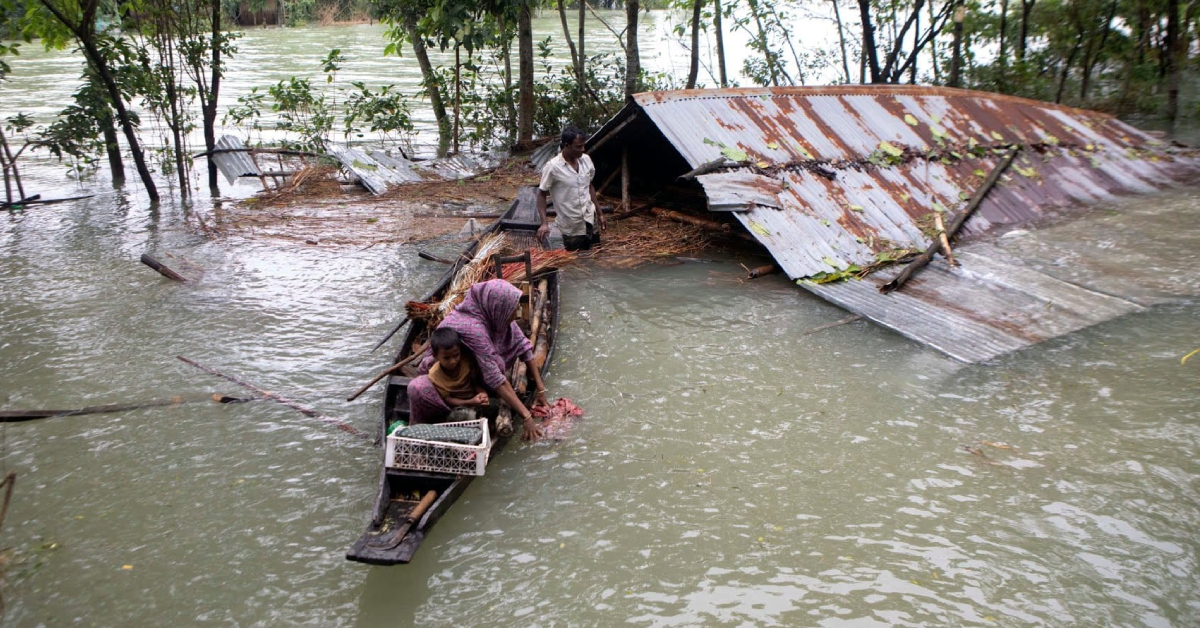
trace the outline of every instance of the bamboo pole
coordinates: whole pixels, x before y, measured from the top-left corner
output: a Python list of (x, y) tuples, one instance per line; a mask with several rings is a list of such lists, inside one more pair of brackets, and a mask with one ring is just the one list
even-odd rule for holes
[(369, 440), (373, 438), (366, 433), (340, 420), (326, 416), (306, 406), (277, 394), (261, 388), (255, 385), (196, 362), (183, 356), (177, 356), (177, 359), (206, 372), (246, 388), (265, 398), (294, 409), (311, 418), (317, 419), (327, 423), (358, 438)]
[(9, 410), (0, 411), (0, 423), (11, 423), (42, 419), (104, 413), (115, 413), (145, 408), (171, 406), (202, 401), (212, 400), (217, 403), (235, 403), (249, 400), (241, 398), (213, 394), (196, 397), (188, 397), (178, 396), (168, 399), (154, 400), (145, 402), (121, 404), (109, 404), (70, 409)]
[(375, 384), (386, 376), (402, 368), (407, 362), (399, 362), (381, 372), (366, 384), (361, 387), (346, 399), (347, 402), (353, 401), (364, 392), (369, 389)]
[[(596, 188), (597, 195), (603, 194), (605, 189), (607, 189), (609, 186), (621, 172), (619, 168), (610, 173), (609, 175), (600, 186)], [(548, 215), (550, 213), (548, 210)]]
[(653, 207), (650, 211), (657, 216), (685, 224), (689, 224), (715, 231), (753, 243), (758, 244), (757, 240), (749, 234), (743, 231), (733, 231), (729, 224), (692, 216), (675, 211), (661, 208)]
[(941, 246), (942, 253), (947, 259), (950, 265), (957, 266), (958, 264), (954, 258), (952, 250), (950, 246), (949, 239), (946, 233), (945, 226), (940, 212), (934, 212), (934, 218), (935, 226), (938, 231), (938, 235)]

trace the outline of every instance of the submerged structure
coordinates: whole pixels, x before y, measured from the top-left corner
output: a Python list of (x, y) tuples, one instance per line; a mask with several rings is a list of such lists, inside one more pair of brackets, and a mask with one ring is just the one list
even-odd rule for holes
[[(1138, 299), (1061, 278), (1029, 264), (983, 236), (1003, 234), (1027, 223), (1044, 224), (1051, 218), (1072, 216), (1119, 195), (1150, 192), (1190, 182), (1200, 173), (1200, 160), (1107, 115), (1009, 96), (944, 88), (908, 86), (845, 86), (701, 90), (638, 94), (587, 143), (601, 182), (624, 167), (625, 183), (638, 192), (732, 216), (767, 249), (790, 279), (823, 298), (967, 363), (980, 361), (1144, 308)], [(954, 214), (1011, 150), (1018, 155), (959, 232), (969, 240), (955, 249), (960, 266), (938, 259), (899, 291), (884, 295), (878, 288), (902, 269), (887, 263), (900, 254), (927, 248), (935, 236), (931, 220), (938, 213)]]

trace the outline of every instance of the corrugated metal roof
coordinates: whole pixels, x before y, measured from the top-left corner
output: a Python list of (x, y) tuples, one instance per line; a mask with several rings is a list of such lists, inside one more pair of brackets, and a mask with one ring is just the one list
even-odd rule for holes
[(463, 154), (423, 161), (412, 161), (377, 150), (368, 153), (356, 148), (330, 146), (326, 149), (348, 170), (358, 177), (364, 186), (375, 195), (381, 195), (393, 186), (432, 180), (455, 180), (477, 175), (487, 169), (496, 167), (500, 162), (495, 156), (484, 154), (472, 156)]
[(896, 266), (882, 270), (862, 280), (823, 284), (802, 281), (800, 286), (833, 303), (965, 362), (979, 362), (1114, 318), (1145, 309), (1135, 303), (1065, 282), (1033, 269), (989, 255), (990, 246), (956, 248), (955, 255), (962, 267), (955, 268), (938, 259), (907, 283), (903, 289), (887, 295), (879, 294), (878, 287), (895, 277), (904, 267)]
[(550, 141), (538, 148), (531, 155), (529, 159), (539, 173), (546, 163), (558, 154), (560, 147), (558, 142)]
[(239, 177), (248, 176), (260, 176), (260, 171), (248, 153), (244, 152), (245, 146), (239, 137), (224, 134), (215, 144), (215, 148), (219, 150), (228, 150), (232, 152), (214, 153), (213, 160), (219, 170), (226, 178), (229, 183), (235, 183)]
[[(1008, 96), (942, 88), (899, 86), (846, 86), (811, 88), (796, 87), (656, 92), (634, 95), (633, 100), (693, 168), (741, 150), (752, 165), (734, 173), (700, 176), (713, 210), (729, 210), (771, 250), (788, 276), (798, 278), (875, 261), (876, 253), (896, 247), (924, 247), (928, 243), (915, 222), (935, 209), (955, 210), (998, 161), (997, 151), (1010, 144), (1038, 145), (1025, 151), (964, 227), (965, 236), (1038, 218), (1053, 210), (1103, 200), (1116, 194), (1153, 191), (1198, 173), (1195, 160), (1172, 157), (1161, 142), (1108, 115)], [(906, 162), (883, 168), (863, 161), (880, 153), (883, 142), (906, 151)], [(945, 159), (924, 157), (931, 150), (961, 155)], [(834, 178), (810, 171), (817, 164)], [(774, 195), (779, 203), (762, 202)]]
[[(1049, 216), (1072, 207), (1089, 206), (1121, 194), (1154, 191), (1198, 177), (1200, 162), (1107, 115), (1009, 96), (942, 88), (903, 86), (842, 86), (838, 87), (698, 90), (638, 94), (588, 142), (596, 145), (633, 115), (645, 115), (693, 169), (724, 157), (738, 160), (737, 166), (699, 177), (712, 211), (728, 211), (765, 245), (791, 279), (876, 262), (878, 254), (896, 248), (925, 248), (929, 243), (917, 222), (934, 211), (958, 210), (1013, 144), (1025, 148), (963, 228), (968, 236)], [(899, 267), (885, 268), (863, 281), (801, 285), (824, 298), (961, 360), (979, 361), (1140, 309), (1136, 304), (1068, 283), (993, 255), (972, 254), (968, 244), (957, 270), (938, 261), (899, 291), (885, 296), (876, 289), (900, 271)]]

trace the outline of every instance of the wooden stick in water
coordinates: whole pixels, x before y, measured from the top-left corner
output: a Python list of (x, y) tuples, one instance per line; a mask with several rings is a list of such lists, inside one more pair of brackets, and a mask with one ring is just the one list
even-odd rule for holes
[(386, 376), (402, 368), (407, 362), (397, 362), (397, 363), (381, 372), (346, 399), (347, 402), (353, 401), (364, 392), (369, 389), (375, 384)]
[(249, 400), (241, 398), (213, 394), (194, 397), (186, 397), (179, 396), (168, 399), (156, 400), (138, 403), (97, 405), (73, 409), (8, 410), (0, 411), (0, 423), (21, 422), (31, 420), (102, 413), (114, 413), (152, 407), (163, 407), (210, 400), (220, 403), (235, 403)]
[(176, 272), (164, 265), (147, 254), (142, 254), (140, 259), (142, 263), (157, 271), (165, 277), (180, 282), (185, 282), (188, 280)]
[(340, 420), (322, 414), (317, 411), (275, 393), (270, 392), (255, 385), (196, 362), (183, 356), (177, 356), (178, 359), (210, 374), (220, 377), (250, 390), (262, 397), (292, 408), (307, 416), (320, 420), (361, 439), (370, 440), (372, 437), (366, 433)]
[(756, 267), (752, 269), (749, 269), (747, 277), (749, 279), (753, 279), (776, 273), (781, 270), (779, 266), (773, 263)]

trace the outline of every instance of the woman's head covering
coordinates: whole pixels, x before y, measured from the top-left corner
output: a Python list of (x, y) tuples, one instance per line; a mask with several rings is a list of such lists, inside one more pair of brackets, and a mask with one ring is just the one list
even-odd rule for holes
[(504, 279), (495, 279), (475, 284), (470, 288), (462, 303), (456, 307), (458, 312), (484, 321), (490, 334), (494, 339), (506, 336), (509, 329), (512, 315), (518, 306), (522, 291)]

